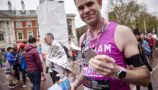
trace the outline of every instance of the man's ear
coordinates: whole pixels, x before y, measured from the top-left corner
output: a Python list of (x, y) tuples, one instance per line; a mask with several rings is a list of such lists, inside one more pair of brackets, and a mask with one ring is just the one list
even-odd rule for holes
[(97, 0), (100, 6), (102, 6), (102, 0)]

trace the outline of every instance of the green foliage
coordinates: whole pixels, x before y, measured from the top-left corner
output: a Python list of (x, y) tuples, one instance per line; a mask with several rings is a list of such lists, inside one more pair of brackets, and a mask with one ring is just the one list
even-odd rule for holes
[(118, 22), (120, 24), (122, 24), (128, 26), (133, 29), (138, 28), (140, 28), (138, 29), (142, 32), (144, 32), (144, 21), (146, 25), (146, 27), (147, 32), (152, 32), (154, 28), (155, 29), (156, 29), (158, 25), (158, 19), (154, 16), (150, 15), (152, 14), (147, 13), (146, 8), (146, 6), (144, 5), (140, 5), (133, 1), (129, 2), (124, 2), (121, 0), (119, 1), (119, 5), (117, 4), (112, 4), (113, 6), (113, 8), (111, 12), (109, 12), (109, 18), (110, 20)]

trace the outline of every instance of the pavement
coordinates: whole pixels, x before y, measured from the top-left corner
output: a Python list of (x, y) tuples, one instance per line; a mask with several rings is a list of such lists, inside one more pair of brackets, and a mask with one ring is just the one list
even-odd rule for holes
[[(5, 68), (1, 69), (0, 70), (0, 90), (31, 90), (31, 83), (30, 83), (28, 78), (27, 80), (27, 87), (25, 88), (22, 87), (22, 81), (19, 82), (15, 88), (11, 89), (8, 88), (8, 81), (5, 74)], [(153, 86), (153, 90), (158, 90), (158, 77), (157, 79), (158, 75), (158, 52), (155, 56), (154, 54), (153, 61), (152, 59), (151, 63), (153, 70), (151, 73), (151, 81)], [(47, 89), (53, 85), (53, 84), (51, 79), (49, 75), (50, 74), (44, 74), (46, 75), (46, 79), (45, 81), (41, 81), (41, 90), (49, 90)], [(73, 68), (79, 73), (79, 67), (76, 63)], [(141, 90), (149, 90), (145, 87), (141, 87)], [(77, 90), (83, 90), (82, 86)], [(132, 90), (136, 90), (134, 86), (132, 89)], [(16, 84), (16, 81), (15, 82)]]

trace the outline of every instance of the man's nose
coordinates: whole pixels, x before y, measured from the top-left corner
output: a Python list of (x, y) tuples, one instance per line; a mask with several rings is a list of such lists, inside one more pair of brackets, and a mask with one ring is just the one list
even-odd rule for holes
[(84, 10), (85, 14), (88, 14), (90, 11), (91, 10), (87, 7), (86, 6)]

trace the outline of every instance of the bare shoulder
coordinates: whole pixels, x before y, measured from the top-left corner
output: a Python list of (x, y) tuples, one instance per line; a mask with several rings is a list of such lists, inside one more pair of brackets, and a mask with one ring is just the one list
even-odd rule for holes
[(122, 40), (128, 42), (131, 41), (132, 43), (136, 43), (137, 41), (133, 33), (132, 29), (129, 28), (129, 27), (122, 25), (118, 25), (116, 29), (118, 30), (116, 30), (117, 34), (120, 34), (118, 35), (122, 38), (120, 39), (124, 39)]
[(116, 31), (123, 43), (123, 48), (125, 57), (129, 57), (138, 53), (139, 53), (138, 48), (137, 47), (138, 43), (135, 36), (132, 31), (133, 30), (128, 27), (123, 25), (118, 25), (116, 29), (118, 29)]
[(121, 34), (121, 36), (125, 36), (123, 37), (130, 35), (128, 34), (133, 34), (132, 29), (131, 29), (128, 27), (124, 25), (119, 25), (115, 28), (117, 29), (117, 33)]

